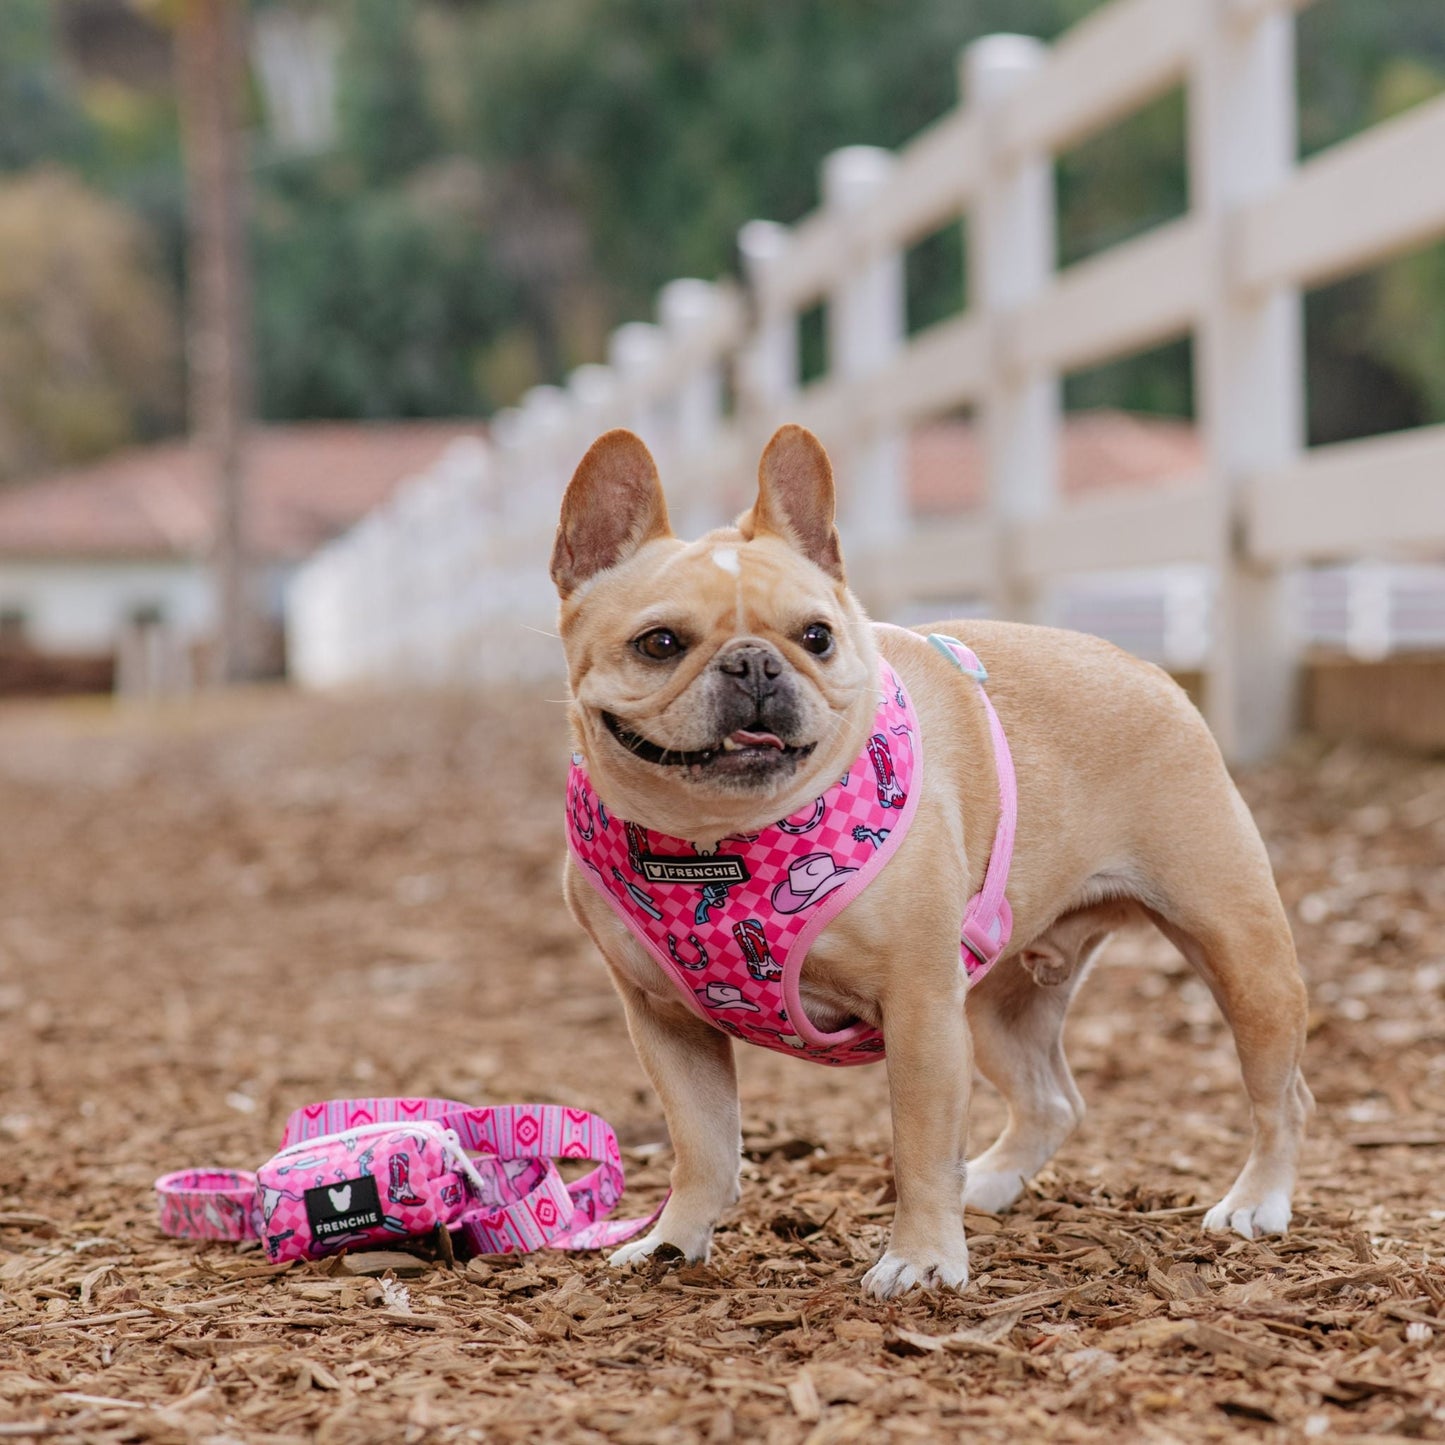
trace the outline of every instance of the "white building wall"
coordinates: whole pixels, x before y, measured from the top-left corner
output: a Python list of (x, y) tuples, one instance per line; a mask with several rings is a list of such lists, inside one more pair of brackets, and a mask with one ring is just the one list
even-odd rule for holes
[(115, 648), (120, 630), (141, 610), (157, 610), (163, 623), (178, 636), (189, 638), (209, 633), (214, 619), (213, 588), (204, 568), (194, 561), (148, 562), (89, 560), (32, 562), (0, 560), (0, 615), (15, 610), (24, 616), (26, 641), (37, 650), (58, 653), (106, 652)]

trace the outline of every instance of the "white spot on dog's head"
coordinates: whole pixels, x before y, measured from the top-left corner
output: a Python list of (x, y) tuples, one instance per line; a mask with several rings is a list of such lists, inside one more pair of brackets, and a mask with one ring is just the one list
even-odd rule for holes
[(740, 561), (737, 547), (718, 547), (712, 551), (711, 558), (718, 567), (734, 576), (740, 576)]

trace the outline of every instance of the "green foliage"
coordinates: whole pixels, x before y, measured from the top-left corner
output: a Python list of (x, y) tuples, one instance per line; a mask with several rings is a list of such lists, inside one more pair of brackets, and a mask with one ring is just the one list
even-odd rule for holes
[(485, 247), (474, 218), (462, 211), (424, 204), (405, 189), (371, 190), (354, 185), (344, 164), (297, 163), (272, 174), (262, 196), (255, 231), (257, 361), (262, 409), (269, 418), (422, 416), (470, 413), (495, 403), (478, 385), (481, 348), (508, 312), (508, 289), (487, 266)]
[(599, 272), (607, 276), (620, 305), (634, 312), (650, 306), (656, 289), (676, 274), (713, 275), (731, 267), (736, 230), (756, 215), (792, 221), (816, 204), (819, 162), (829, 150), (851, 143), (898, 144), (940, 115), (957, 98), (956, 53), (967, 40), (997, 27), (1048, 34), (1059, 27), (1055, 0), (913, 0), (905, 7), (882, 0), (734, 0), (724, 3), (679, 3), (675, 0), (496, 0), (479, 11), (465, 60), (472, 80), (471, 148), (492, 164), (521, 169), (566, 200), (583, 218)]
[[(673, 277), (732, 272), (737, 228), (757, 216), (793, 222), (818, 204), (818, 164), (829, 151), (852, 142), (899, 146), (956, 102), (958, 51), (976, 36), (1003, 29), (1051, 38), (1098, 7), (1099, 0), (250, 0), (316, 6), (341, 25), (338, 144), (328, 157), (275, 163), (259, 147), (254, 168), (256, 355), (262, 407), (268, 417), (426, 415), (485, 410), (598, 355), (607, 331), (625, 318), (652, 314), (658, 288)], [(79, 76), (59, 62), (53, 0), (0, 0), (0, 173), (59, 158), (145, 220), (144, 273), (164, 292), (154, 262), (182, 282), (183, 194), (174, 107), (169, 97)], [(1445, 417), (1445, 246), (1307, 297), (1311, 438), (1318, 441)], [(1302, 150), (1309, 153), (1445, 90), (1445, 18), (1438, 0), (1317, 0), (1298, 20)], [(1059, 264), (1068, 265), (1185, 209), (1185, 103), (1177, 90), (1059, 159)], [(1067, 379), (1068, 402), (1188, 413), (1191, 403), (1190, 344), (1184, 341)], [(909, 329), (931, 325), (962, 307), (967, 283), (966, 227), (950, 224), (907, 256)], [(155, 424), (155, 401), (108, 401), (60, 368), (68, 392), (55, 455)], [(826, 307), (804, 319), (804, 353), (810, 373), (824, 365)]]
[(121, 444), (139, 432), (178, 423), (178, 324), (174, 294), (161, 278), (146, 232), (129, 212), (60, 171), (40, 169), (0, 182), (0, 479), (59, 463), (82, 461)]
[(85, 147), (87, 132), (84, 118), (68, 89), (58, 62), (54, 30), (54, 10), (47, 0), (4, 0), (0, 5), (0, 171), (19, 170), (41, 161), (73, 160)]
[(439, 140), (427, 97), (427, 81), (417, 42), (417, 6), (413, 0), (351, 0), (346, 22), (346, 40), (341, 62), (338, 102), (340, 126), (345, 149), (360, 163), (365, 179), (372, 184), (388, 184), (402, 178), (438, 154)]
[[(1309, 441), (1316, 445), (1445, 419), (1445, 246), (1436, 246), (1320, 289), (1305, 297)], [(1301, 140), (1305, 154), (1337, 142), (1445, 92), (1445, 19), (1436, 0), (1394, 0), (1365, 7), (1339, 0), (1322, 0), (1300, 16)]]

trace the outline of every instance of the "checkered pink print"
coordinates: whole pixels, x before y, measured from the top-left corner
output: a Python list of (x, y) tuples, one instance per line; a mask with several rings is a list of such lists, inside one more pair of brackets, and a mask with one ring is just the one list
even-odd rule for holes
[(705, 885), (649, 880), (642, 865), (649, 859), (699, 856), (690, 844), (611, 817), (593, 790), (582, 758), (574, 754), (568, 789), (568, 843), (589, 880), (658, 960), (695, 1012), (721, 1030), (748, 1042), (832, 1065), (864, 1064), (883, 1057), (881, 1032), (863, 1023), (825, 1034), (809, 1022), (799, 998), (799, 975), (809, 947), (818, 934), (879, 872), (906, 833), (917, 806), (923, 753), (917, 715), (902, 683), (889, 664), (880, 661), (881, 697), (868, 743), (845, 775), (815, 802), (757, 834), (721, 840), (716, 855), (741, 858), (749, 875), (746, 882)]

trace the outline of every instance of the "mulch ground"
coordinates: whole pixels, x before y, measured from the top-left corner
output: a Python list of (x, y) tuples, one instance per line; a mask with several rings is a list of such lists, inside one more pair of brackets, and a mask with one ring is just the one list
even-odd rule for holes
[[(630, 1214), (659, 1198), (668, 1165), (665, 1130), (604, 973), (558, 900), (564, 737), (560, 707), (539, 698), (319, 700), (264, 693), (152, 713), (53, 705), (0, 710), (0, 1440), (232, 1442), (1050, 1440), (1445, 1440), (1445, 764), (1309, 746), (1242, 781), (1273, 852), (1315, 1002), (1307, 1071), (1319, 1103), (1289, 1236), (1264, 1243), (1201, 1235), (1198, 1216), (1228, 1185), (1246, 1152), (1247, 1118), (1230, 1042), (1206, 991), (1162, 941), (1143, 934), (1118, 939), (1083, 992), (1069, 1034), (1090, 1117), (1011, 1215), (970, 1214), (974, 1279), (965, 1295), (865, 1303), (858, 1280), (881, 1246), (892, 1209), (883, 1069), (829, 1071), (750, 1050), (740, 1055), (748, 1161), (744, 1200), (720, 1228), (711, 1265), (612, 1272), (595, 1255), (415, 1264), (403, 1279), (352, 1274), (356, 1260), (272, 1269), (254, 1249), (161, 1237), (148, 1187), (159, 1172), (202, 1162), (253, 1167), (273, 1151), (288, 1110), (327, 1095), (435, 1092), (482, 1103), (536, 1098), (600, 1110), (627, 1145)], [(998, 1100), (979, 1088), (974, 1148), (1000, 1123)], [(519, 800), (534, 805), (523, 825), (498, 821)]]

